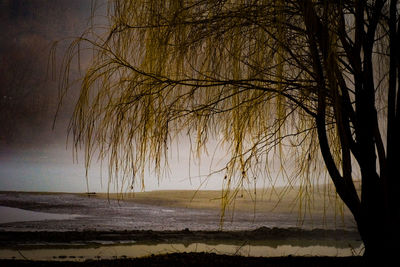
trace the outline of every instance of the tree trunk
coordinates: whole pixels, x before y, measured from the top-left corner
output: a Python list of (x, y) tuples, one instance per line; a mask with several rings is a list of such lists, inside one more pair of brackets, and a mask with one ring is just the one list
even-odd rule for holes
[(365, 188), (362, 190), (368, 190), (370, 194), (374, 194), (374, 201), (362, 201), (360, 215), (358, 219), (356, 219), (359, 232), (365, 247), (364, 255), (371, 265), (378, 266), (377, 264), (381, 264), (390, 260), (394, 260), (398, 261), (399, 246), (400, 234), (398, 217), (399, 217), (398, 210), (390, 210), (385, 208), (384, 202), (385, 196), (380, 183), (376, 183), (375, 185), (371, 184), (371, 188)]
[(398, 261), (398, 257), (397, 255), (399, 247), (399, 242), (398, 238), (399, 234), (398, 226), (393, 226), (393, 224), (389, 222), (385, 221), (381, 221), (376, 217), (369, 221), (365, 221), (358, 224), (359, 232), (363, 241), (365, 247), (364, 256), (372, 263), (382, 263), (393, 260)]

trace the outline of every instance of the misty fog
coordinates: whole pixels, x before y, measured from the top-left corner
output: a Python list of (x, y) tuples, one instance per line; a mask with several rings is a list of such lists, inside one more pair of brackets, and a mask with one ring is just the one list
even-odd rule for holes
[[(48, 1), (44, 0), (31, 1), (15, 0), (8, 1), (1, 1), (0, 14), (0, 23), (2, 31), (0, 38), (0, 55), (1, 59), (0, 86), (1, 105), (0, 116), (0, 142), (2, 147), (7, 146), (36, 146), (40, 143), (45, 144), (52, 144), (65, 143), (65, 129), (72, 111), (76, 95), (76, 87), (72, 89), (66, 97), (56, 124), (56, 129), (52, 131), (52, 124), (59, 100), (58, 83), (57, 79), (59, 75), (61, 61), (69, 42), (83, 31), (89, 21), (91, 10), (91, 0), (75, 0), (71, 1), (61, 0)], [(58, 41), (56, 53), (54, 58), (50, 57), (51, 47)], [(78, 78), (78, 70), (73, 69), (74, 76)]]
[[(50, 1), (42, 0), (33, 1), (13, 0), (0, 1), (0, 25), (2, 32), (0, 39), (0, 126), (0, 190), (49, 191), (86, 191), (83, 163), (73, 165), (71, 147), (67, 151), (67, 127), (77, 94), (77, 88), (72, 88), (65, 97), (53, 130), (53, 123), (59, 102), (58, 80), (62, 58), (72, 37), (77, 36), (85, 29), (91, 14), (91, 0), (54, 0)], [(50, 51), (57, 40), (57, 47), (55, 57), (50, 57)], [(79, 77), (78, 67), (73, 71), (75, 79)]]
[[(2, 0), (0, 4), (0, 26), (3, 33), (0, 37), (0, 164), (0, 191), (45, 191), (72, 192), (117, 190), (115, 184), (108, 184), (106, 162), (101, 171), (100, 164), (95, 162), (90, 169), (88, 184), (86, 183), (83, 153), (79, 150), (77, 160), (73, 159), (72, 137), (67, 138), (67, 129), (79, 91), (79, 78), (82, 73), (77, 63), (72, 65), (71, 78), (77, 80), (64, 97), (58, 113), (56, 112), (60, 102), (58, 85), (63, 70), (61, 64), (69, 45), (74, 38), (78, 36), (92, 23), (91, 16), (96, 18), (94, 22), (105, 23), (104, 17), (107, 7), (105, 1), (77, 0), (37, 0), (33, 1), (15, 0)], [(171, 155), (165, 177), (159, 181), (149, 169), (145, 178), (145, 190), (172, 189), (222, 189), (223, 175), (219, 174), (206, 178), (211, 171), (211, 167), (221, 168), (221, 160), (225, 155), (221, 154), (213, 155), (213, 151), (196, 164), (189, 159), (190, 148), (187, 141), (181, 139), (178, 146), (172, 143), (175, 153)], [(81, 56), (80, 67), (84, 69), (85, 60), (89, 60), (90, 53)], [(140, 182), (136, 181), (135, 190), (141, 190)], [(130, 189), (130, 184), (125, 184), (126, 188)]]

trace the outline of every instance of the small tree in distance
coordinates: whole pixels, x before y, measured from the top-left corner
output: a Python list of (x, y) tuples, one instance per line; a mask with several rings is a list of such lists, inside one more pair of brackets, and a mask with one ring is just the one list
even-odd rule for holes
[[(283, 161), (289, 157), (296, 165), (294, 171), (300, 180), (323, 175), (314, 169), (322, 159), (337, 193), (352, 213), (365, 246), (365, 254), (374, 257), (393, 254), (399, 240), (400, 204), (397, 195), (400, 179), (398, 169), (400, 150), (400, 102), (399, 5), (397, 0), (356, 1), (266, 0), (222, 0), (160, 1), (156, 0), (134, 1), (109, 0), (108, 23), (105, 35), (95, 35), (92, 27), (72, 44), (67, 56), (65, 78), (61, 88), (68, 88), (68, 64), (85, 41), (90, 43), (94, 58), (83, 79), (79, 98), (71, 123), (75, 144), (85, 143), (88, 167), (92, 156), (97, 150), (103, 159), (108, 159), (112, 177), (122, 171), (125, 179), (143, 176), (145, 166), (149, 164), (159, 170), (167, 159), (168, 146), (180, 133), (190, 134), (194, 150), (200, 152), (210, 138), (221, 138), (223, 143), (231, 152), (226, 168), (225, 193), (246, 181), (267, 171), (269, 154), (277, 152)], [(356, 191), (355, 180), (361, 181), (361, 195)]]

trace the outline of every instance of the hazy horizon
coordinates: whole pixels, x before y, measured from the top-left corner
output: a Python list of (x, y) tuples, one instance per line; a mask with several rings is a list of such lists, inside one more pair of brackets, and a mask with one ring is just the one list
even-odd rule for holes
[[(5, 70), (0, 76), (2, 84), (0, 95), (0, 122), (2, 126), (0, 130), (0, 191), (37, 191), (60, 192), (83, 192), (87, 191), (108, 192), (107, 163), (103, 162), (103, 175), (101, 179), (99, 163), (93, 163), (89, 173), (89, 187), (87, 188), (83, 155), (80, 153), (78, 163), (74, 163), (72, 154), (71, 135), (67, 144), (67, 129), (78, 94), (79, 84), (73, 86), (64, 97), (62, 106), (55, 118), (59, 100), (58, 81), (61, 61), (72, 38), (80, 35), (90, 21), (92, 1), (88, 0), (20, 1), (2, 1), (0, 13), (0, 25), (4, 31), (0, 39), (0, 56)], [(224, 173), (216, 174), (206, 180), (207, 175), (223, 166), (226, 154), (222, 150), (215, 151), (212, 143), (210, 147), (209, 155), (202, 155), (200, 162), (189, 157), (190, 147), (188, 140), (181, 139), (172, 145), (169, 163), (169, 169), (163, 179), (158, 180), (153, 170), (148, 170), (145, 175), (145, 191), (182, 189), (187, 190), (220, 190), (223, 186)], [(258, 184), (254, 185), (250, 178), (248, 186), (267, 187), (270, 182), (266, 179), (259, 179)], [(77, 78), (81, 75), (77, 64), (72, 64), (72, 78)], [(58, 41), (54, 62), (50, 60), (50, 48)], [(109, 188), (112, 193), (117, 190), (121, 191), (121, 184), (112, 183)], [(105, 10), (102, 1), (97, 1), (97, 15)], [(141, 184), (137, 176), (133, 191), (141, 191)], [(285, 184), (277, 178), (272, 177), (272, 184)], [(130, 190), (131, 184), (125, 184), (122, 188)], [(54, 130), (53, 122), (56, 117)]]

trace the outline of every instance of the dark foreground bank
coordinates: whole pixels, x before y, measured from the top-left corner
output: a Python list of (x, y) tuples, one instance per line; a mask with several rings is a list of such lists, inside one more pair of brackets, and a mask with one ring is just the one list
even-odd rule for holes
[(94, 266), (98, 267), (103, 266), (152, 266), (219, 266), (271, 266), (291, 266), (300, 267), (305, 266), (309, 267), (320, 266), (332, 266), (339, 267), (350, 266), (354, 267), (361, 266), (366, 266), (365, 258), (359, 257), (278, 257), (268, 258), (219, 255), (212, 253), (173, 253), (175, 254), (157, 255), (148, 257), (131, 259), (103, 260), (93, 260), (82, 262), (77, 262), (67, 261), (63, 262), (45, 261), (33, 261), (11, 260), (0, 260), (0, 266), (55, 266), (59, 267), (70, 266)]
[(100, 241), (109, 241), (117, 243), (121, 241), (133, 241), (137, 244), (178, 243), (183, 243), (187, 244), (199, 242), (204, 242), (208, 244), (243, 244), (245, 240), (245, 244), (269, 244), (268, 241), (275, 241), (282, 245), (285, 244), (290, 245), (297, 241), (301, 243), (312, 245), (329, 245), (330, 242), (337, 244), (342, 240), (344, 247), (353, 242), (357, 245), (361, 242), (357, 232), (342, 230), (333, 230), (321, 229), (305, 230), (298, 228), (288, 228), (286, 229), (262, 227), (254, 230), (242, 231), (191, 231), (187, 229), (179, 231), (158, 231), (144, 230), (122, 231), (38, 231), (0, 231), (0, 248), (14, 248), (21, 249), (37, 242), (41, 243), (45, 242), (54, 247), (55, 243), (64, 242), (72, 246), (76, 243), (81, 244), (82, 242), (92, 245)]

